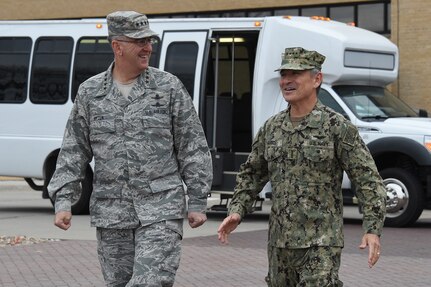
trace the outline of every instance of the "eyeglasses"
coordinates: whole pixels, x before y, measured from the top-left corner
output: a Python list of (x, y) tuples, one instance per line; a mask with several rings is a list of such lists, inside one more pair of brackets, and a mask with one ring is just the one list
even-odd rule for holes
[(127, 40), (121, 39), (115, 39), (116, 41), (123, 42), (132, 43), (140, 47), (143, 47), (149, 44), (151, 44), (152, 45), (157, 43), (159, 41), (155, 38), (151, 37), (146, 37), (148, 38), (134, 39)]

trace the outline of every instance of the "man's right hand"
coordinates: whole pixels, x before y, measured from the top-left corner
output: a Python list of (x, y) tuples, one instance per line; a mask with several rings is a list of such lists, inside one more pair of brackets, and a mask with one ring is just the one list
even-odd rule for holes
[(55, 226), (56, 226), (64, 230), (67, 230), (71, 225), (71, 221), (72, 213), (67, 211), (61, 211), (55, 214), (55, 223), (54, 221)]
[(224, 244), (228, 244), (228, 236), (232, 231), (236, 229), (239, 224), (241, 220), (241, 216), (237, 213), (234, 213), (225, 218), (219, 227), (217, 233), (218, 231), (218, 239)]

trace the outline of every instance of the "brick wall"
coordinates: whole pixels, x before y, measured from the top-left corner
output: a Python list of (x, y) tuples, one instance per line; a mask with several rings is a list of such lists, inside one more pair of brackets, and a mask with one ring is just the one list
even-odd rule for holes
[(392, 32), (391, 37), (392, 41), (399, 47), (400, 55), (400, 60), (399, 79), (392, 89), (403, 100), (413, 107), (427, 109), (431, 115), (431, 81), (429, 77), (431, 73), (431, 26), (429, 22), (431, 13), (431, 6), (429, 1), (417, 0), (393, 0), (391, 15), (392, 20), (391, 27)]
[(1, 0), (0, 19), (42, 19), (65, 18), (103, 17), (115, 10), (134, 10), (149, 14), (160, 14), (207, 11), (245, 9), (252, 9), (310, 5), (361, 2), (369, 2), (372, 0), (266, 0), (238, 0), (234, 1), (230, 0), (124, 0), (120, 1), (116, 0), (91, 1), (85, 0), (40, 0), (36, 1), (20, 0)]

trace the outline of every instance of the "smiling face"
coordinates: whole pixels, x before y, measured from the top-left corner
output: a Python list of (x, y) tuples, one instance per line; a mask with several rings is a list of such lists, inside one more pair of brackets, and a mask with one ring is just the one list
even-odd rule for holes
[(147, 38), (141, 39), (133, 39), (125, 37), (123, 38), (113, 40), (113, 46), (116, 53), (116, 63), (120, 65), (125, 69), (133, 73), (139, 74), (148, 68), (152, 49), (151, 41), (142, 41)]
[(322, 75), (320, 71), (315, 73), (310, 70), (281, 70), (279, 83), (282, 94), (285, 100), (291, 105), (301, 105), (303, 104), (308, 105), (313, 102), (313, 107), (317, 99), (317, 94), (316, 90), (322, 82)]

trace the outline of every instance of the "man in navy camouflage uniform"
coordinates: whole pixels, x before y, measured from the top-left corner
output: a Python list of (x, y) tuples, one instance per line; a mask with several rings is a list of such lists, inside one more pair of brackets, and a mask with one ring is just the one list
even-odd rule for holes
[(353, 125), (341, 115), (322, 105), (318, 100), (317, 96), (322, 80), (321, 68), (325, 57), (317, 52), (297, 47), (285, 49), (280, 69), (280, 87), (284, 98), (289, 104), (288, 109), (270, 118), (259, 131), (253, 143), (252, 150), (246, 163), (241, 166), (234, 195), (229, 208), (229, 215), (220, 226), (218, 231), (221, 242), (227, 243), (228, 236), (238, 225), (243, 217), (250, 209), (256, 197), (269, 180), (272, 186), (272, 206), (269, 222), (269, 237), (268, 248), (269, 270), (266, 280), (270, 287), (303, 286), (343, 286), (338, 276), (343, 238), (343, 198), (341, 188), (344, 169), (354, 185), (364, 213), (363, 222), (364, 234), (360, 245), (360, 249), (369, 248), (368, 264), (370, 268), (379, 260), (380, 250), (380, 239), (385, 213), (385, 189), (369, 151)]
[[(49, 186), (50, 195), (55, 201), (55, 225), (65, 230), (71, 226), (71, 196), (80, 190), (79, 183), (89, 162), (94, 158), (94, 187), (90, 202), (91, 225), (97, 227), (98, 252), (106, 286), (173, 286), (176, 271), (179, 266), (183, 219), (186, 215), (192, 228), (198, 227), (206, 221), (206, 202), (212, 179), (212, 168), (211, 159), (200, 121), (193, 106), (191, 98), (178, 78), (168, 73), (148, 66), (153, 44), (157, 34), (151, 30), (146, 15), (131, 11), (120, 11), (107, 15), (109, 35), (115, 59), (108, 70), (89, 79), (80, 86), (66, 129), (55, 172)], [(187, 205), (184, 184), (187, 188), (188, 201)]]

